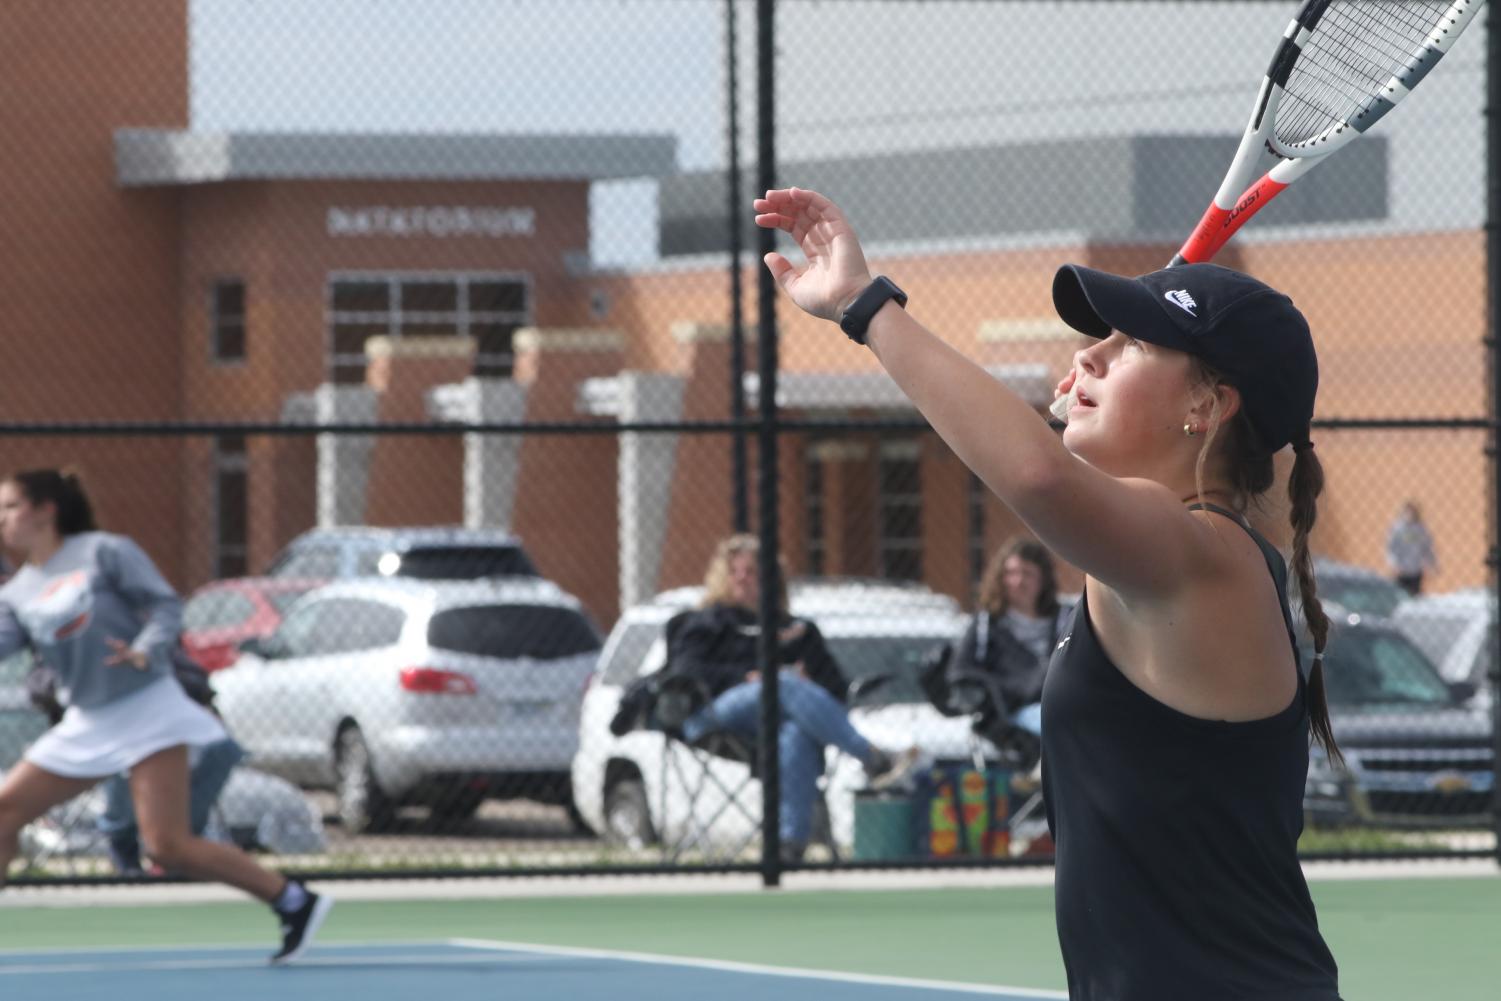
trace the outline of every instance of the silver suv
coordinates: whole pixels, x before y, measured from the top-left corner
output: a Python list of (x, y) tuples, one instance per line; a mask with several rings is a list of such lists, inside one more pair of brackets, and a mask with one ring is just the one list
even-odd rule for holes
[(272, 635), (246, 640), (236, 664), (212, 676), (219, 710), (257, 767), (307, 787), (332, 787), (338, 791), (340, 818), (347, 832), (388, 828), (403, 802), (430, 806), (437, 820), (456, 821), (469, 817), (486, 797), (516, 797), (570, 806), (569, 770), (578, 742), (580, 698), (600, 652), (600, 636), (576, 599), (549, 582), (533, 579), (457, 582), (364, 578), (327, 585), (298, 601)]
[(474, 529), (452, 526), (402, 527), (351, 526), (310, 530), (298, 536), (271, 562), (267, 576), (330, 580), (366, 576), (396, 576), (430, 580), (464, 580), (498, 577), (537, 577), (541, 575), (516, 536), (498, 529)]

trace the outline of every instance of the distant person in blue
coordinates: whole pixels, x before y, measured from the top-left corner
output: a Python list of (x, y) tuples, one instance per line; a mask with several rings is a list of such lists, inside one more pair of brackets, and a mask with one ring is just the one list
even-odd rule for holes
[(196, 837), (190, 828), (188, 747), (222, 743), (227, 733), (214, 715), (190, 699), (172, 673), (172, 649), (180, 640), (181, 600), (140, 547), (126, 537), (97, 530), (91, 504), (76, 474), (47, 469), (15, 473), (0, 482), (0, 542), (23, 557), (23, 564), (0, 590), (0, 658), (26, 647), (57, 672), (57, 696), (65, 708), (60, 722), (38, 739), (0, 783), (0, 887), (19, 848), (18, 833), (27, 824), (108, 777), (126, 772), (145, 851), (167, 869), (236, 886), (270, 905), (280, 920), (283, 944), (271, 962), (288, 963), (303, 954), (330, 909), (332, 899), (264, 868), (236, 847)]
[[(1321, 662), (1330, 624), (1317, 599), (1309, 542), (1325, 477), (1310, 437), (1319, 374), (1308, 323), (1289, 297), (1246, 274), (1209, 264), (1191, 264), (1128, 277), (1068, 263), (1055, 272), (1050, 293), (1059, 318), (1086, 338), (1054, 390), (1068, 421), (1060, 439), (1036, 406), (921, 324), (925, 291), (942, 297), (941, 282), (907, 291), (888, 278), (872, 275), (855, 232), (839, 207), (818, 192), (794, 188), (768, 191), (753, 202), (756, 225), (776, 230), (801, 252), (799, 262), (770, 251), (763, 262), (791, 302), (869, 351), (945, 442), (1050, 551), (1085, 573), (1083, 596), (1045, 674), (1041, 727), (1044, 799), (1056, 850), (1054, 906), (1071, 1001), (1338, 1001), (1338, 968), (1324, 941), (1297, 853), (1312, 737), (1340, 761), (1330, 724)], [(1292, 451), (1288, 486), (1292, 559), (1315, 656), (1303, 664), (1288, 603), (1289, 565), (1244, 514), (1277, 483), (1274, 455)], [(919, 205), (943, 194), (916, 184), (903, 205)]]
[(1395, 582), (1410, 595), (1415, 596), (1421, 592), (1425, 573), (1438, 571), (1432, 536), (1415, 501), (1408, 501), (1403, 505), (1388, 532), (1385, 549), (1387, 560), (1394, 574)]

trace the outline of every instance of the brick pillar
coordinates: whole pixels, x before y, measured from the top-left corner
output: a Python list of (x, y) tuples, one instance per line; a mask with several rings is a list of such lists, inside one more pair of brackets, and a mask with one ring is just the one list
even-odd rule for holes
[[(457, 435), (418, 436), (402, 434), (378, 437), (370, 454), (365, 514), (370, 524), (389, 525), (455, 524), (460, 520), (463, 503), (463, 446)], [(472, 370), (475, 348), (473, 339), (456, 337), (371, 337), (366, 343), (367, 385), (376, 392), (381, 421), (393, 423), (423, 423), (432, 419), (429, 396), (433, 388), (463, 378)]]
[[(537, 434), (522, 437), (512, 526), (544, 574), (578, 597), (601, 624), (610, 624), (618, 610), (617, 493), (618, 444), (612, 421), (598, 420), (599, 433)], [(613, 376), (620, 370), (624, 337), (615, 330), (589, 328), (527, 328), (516, 332), (516, 381), (524, 385), (527, 423), (584, 423), (579, 410), (579, 389), (584, 380)]]
[[(364, 524), (370, 460), (374, 444), (374, 435), (318, 434), (317, 440), (317, 527)], [(315, 389), (313, 396), (315, 421), (320, 424), (371, 423), (376, 419), (377, 399), (375, 391), (368, 386), (324, 384)]]
[[(618, 501), (619, 602), (622, 610), (648, 599), (656, 592), (668, 523), (667, 514), (673, 487), (678, 434), (626, 432), (620, 435), (617, 479)], [(681, 420), (685, 382), (681, 376), (659, 373), (623, 372), (616, 378), (619, 395), (619, 420), (623, 423)]]

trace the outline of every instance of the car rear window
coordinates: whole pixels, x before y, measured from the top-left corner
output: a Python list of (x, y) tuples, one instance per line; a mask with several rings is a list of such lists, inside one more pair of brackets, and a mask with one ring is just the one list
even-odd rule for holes
[(1335, 576), (1331, 575), (1328, 580), (1320, 579), (1318, 583), (1319, 598), (1336, 602), (1351, 612), (1384, 617), (1391, 616), (1407, 594), (1393, 583), (1382, 580)]
[(652, 621), (631, 623), (619, 636), (608, 663), (602, 673), (602, 683), (624, 687), (635, 679), (641, 671), (644, 660), (654, 641), (663, 635), (664, 623)]
[(278, 613), (284, 616), (290, 608), (312, 588), (297, 590), (271, 591), (266, 594), (267, 598)]
[(549, 606), (495, 605), (448, 609), (435, 614), (428, 626), (428, 643), (437, 648), (463, 653), (502, 658), (554, 659), (597, 651), (601, 645), (598, 634), (587, 618), (574, 610)]
[[(516, 546), (434, 546), (430, 547), (415, 547), (397, 554), (375, 554), (361, 558), (361, 573), (393, 573), (398, 576), (427, 580), (473, 579), (503, 576), (538, 577), (538, 571), (525, 552)], [(386, 560), (383, 556), (397, 556), (395, 561)], [(391, 561), (395, 568), (387, 569)]]
[(246, 621), (254, 614), (255, 606), (251, 599), (244, 595), (225, 589), (219, 589), (198, 594), (191, 598), (183, 608), (182, 625), (185, 630), (194, 631), (234, 626)]
[[(1331, 631), (1325, 653), (1324, 680), (1328, 704), (1332, 707), (1404, 704), (1443, 707), (1452, 703), (1453, 698), (1447, 686), (1418, 648), (1398, 633), (1349, 627)], [(1305, 644), (1302, 653), (1306, 665), (1313, 653)]]

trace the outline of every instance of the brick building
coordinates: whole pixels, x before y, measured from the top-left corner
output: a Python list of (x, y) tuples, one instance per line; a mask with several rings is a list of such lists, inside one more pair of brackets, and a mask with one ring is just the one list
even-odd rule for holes
[[(609, 623), (623, 604), (700, 577), (711, 542), (730, 528), (730, 456), (724, 435), (611, 434), (616, 422), (723, 419), (729, 411), (726, 262), (706, 240), (723, 199), (699, 178), (677, 176), (671, 136), (220, 134), (188, 129), (187, 0), (133, 0), (128, 21), (97, 17), (97, 0), (0, 4), (0, 36), (33, 42), (9, 70), (28, 100), (0, 103), (6, 134), (31, 137), (0, 152), (7, 211), (0, 290), (8, 309), (0, 366), (9, 376), (0, 421), (288, 422), (306, 425), (441, 421), (452, 435), (6, 436), (4, 467), (73, 463), (84, 469), (106, 526), (136, 535), (184, 590), (216, 576), (259, 571), (286, 540), (317, 523), (504, 525), (520, 535), (543, 568)], [(1378, 227), (1336, 239), (1255, 239), (1221, 258), (1290, 291), (1311, 317), (1321, 350), (1323, 415), (1434, 414), (1428, 401), (1447, 400), (1455, 415), (1485, 413), (1483, 240), (1481, 233), (1385, 233)], [(1154, 220), (1168, 200), (1146, 136), (1122, 152), (1138, 173), (1112, 180), (1123, 212), (1095, 226), (1038, 232), (1029, 220), (964, 212), (924, 232), (851, 205), (854, 218), (872, 218), (870, 255), (956, 345), (1042, 408), (1078, 343), (1049, 308), (1050, 275), (1064, 259), (1132, 274), (1158, 266), (1172, 253)], [(781, 443), (783, 545), (796, 572), (918, 578), (965, 599), (984, 556), (1017, 525), (933, 436), (858, 432), (790, 435)], [(1483, 581), (1487, 468), (1468, 437), (1318, 435), (1331, 483), (1316, 543), (1327, 554), (1380, 568), (1384, 526), (1402, 500), (1419, 491), (1446, 553), (1439, 589)], [(789, 416), (912, 416), (871, 356), (788, 310), (782, 314), (780, 397)], [(590, 269), (590, 185), (608, 178), (661, 179), (663, 262), (625, 273)], [(783, 175), (842, 191), (859, 177), (872, 206), (923, 162), (792, 164)], [(600, 433), (510, 436), (460, 433), (472, 422), (584, 423)], [(1338, 221), (1355, 209), (1322, 196), (1313, 174), (1288, 212)], [(1057, 151), (974, 151), (976, 170), (1021, 170), (1008, 160)], [(1369, 141), (1356, 166), (1384, 184), (1385, 147)], [(1039, 190), (1013, 199), (1030, 213), (1048, 193)], [(1357, 287), (1387, 296), (1323, 293)]]

